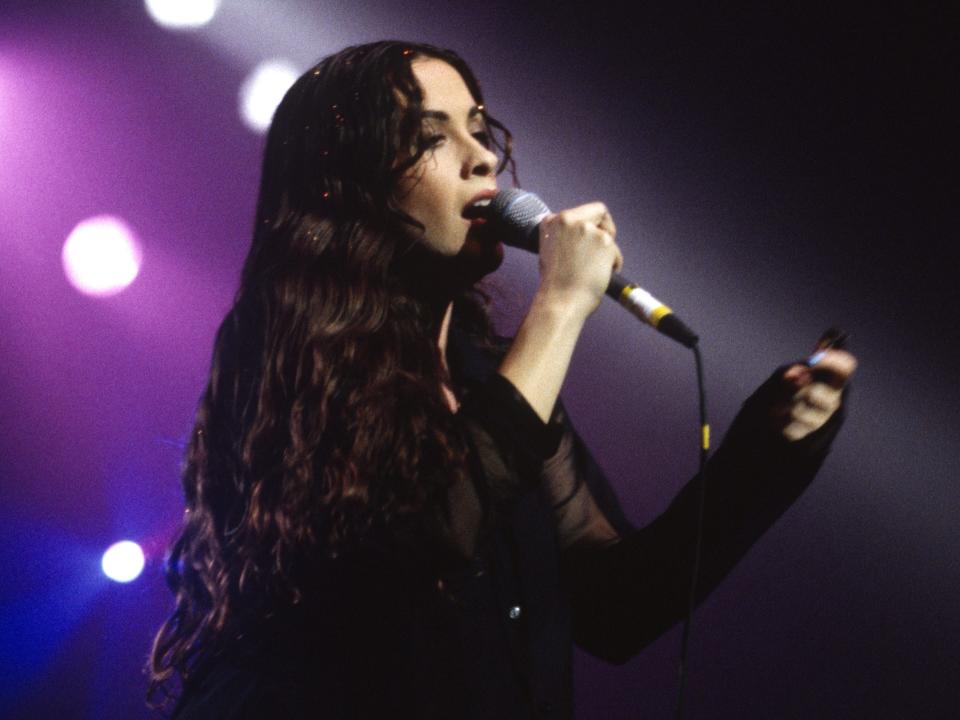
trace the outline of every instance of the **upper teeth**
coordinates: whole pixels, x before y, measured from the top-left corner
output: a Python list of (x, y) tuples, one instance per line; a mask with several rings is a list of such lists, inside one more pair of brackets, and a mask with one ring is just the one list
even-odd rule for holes
[(477, 207), (484, 207), (489, 205), (491, 201), (491, 198), (483, 198), (472, 203), (472, 206)]

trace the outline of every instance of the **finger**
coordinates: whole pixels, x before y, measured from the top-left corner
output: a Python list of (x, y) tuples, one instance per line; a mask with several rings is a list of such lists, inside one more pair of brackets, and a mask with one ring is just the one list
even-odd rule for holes
[(814, 430), (805, 423), (795, 421), (785, 425), (781, 432), (783, 436), (789, 441), (794, 442), (802, 439), (811, 433)]
[(620, 249), (612, 235), (593, 223), (588, 222), (584, 225), (588, 229), (587, 236), (599, 239), (600, 243), (606, 248), (611, 248), (614, 253), (613, 258), (612, 271), (617, 273), (623, 264), (623, 257)]
[(610, 247), (616, 245), (614, 238), (611, 234), (597, 224), (591, 221), (586, 221), (581, 225), (584, 230), (583, 237), (597, 242), (605, 247)]
[(622, 268), (624, 263), (624, 259), (621, 251), (617, 245), (616, 250), (616, 256), (613, 267), (613, 272), (619, 272)]
[(808, 385), (812, 380), (812, 375), (809, 367), (803, 364), (798, 363), (787, 368), (782, 375), (783, 379), (798, 389)]
[(611, 214), (608, 211), (604, 213), (597, 226), (615, 238), (616, 236), (617, 230)]
[(835, 410), (839, 407), (842, 394), (840, 390), (823, 383), (815, 382), (803, 389), (798, 395), (799, 399), (811, 407), (832, 413)]
[(789, 417), (792, 422), (798, 422), (811, 429), (816, 429), (823, 425), (829, 417), (830, 413), (820, 409), (811, 407), (802, 402), (798, 402), (792, 406)]
[(841, 388), (855, 371), (857, 367), (857, 359), (850, 353), (844, 350), (828, 349), (820, 352), (812, 367), (816, 380), (827, 383), (835, 388)]
[(565, 210), (560, 213), (561, 218), (565, 223), (572, 224), (580, 222), (590, 222), (599, 226), (605, 215), (609, 214), (606, 205), (601, 202), (592, 202)]

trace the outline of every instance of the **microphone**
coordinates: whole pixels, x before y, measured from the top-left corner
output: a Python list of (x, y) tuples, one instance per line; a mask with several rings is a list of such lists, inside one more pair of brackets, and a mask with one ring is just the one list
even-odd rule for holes
[[(544, 202), (535, 194), (517, 189), (508, 189), (499, 192), (491, 201), (485, 214), (490, 231), (497, 232), (505, 244), (534, 253), (539, 251), (539, 224), (550, 211)], [(627, 280), (617, 273), (612, 273), (606, 294), (637, 317), (663, 334), (690, 348), (695, 348), (699, 337), (674, 315), (672, 310), (638, 285)]]

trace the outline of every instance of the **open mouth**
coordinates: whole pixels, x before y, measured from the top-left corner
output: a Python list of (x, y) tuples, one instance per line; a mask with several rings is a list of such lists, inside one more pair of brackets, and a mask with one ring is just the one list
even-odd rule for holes
[(471, 225), (478, 224), (485, 224), (487, 221), (487, 210), (491, 201), (491, 197), (483, 197), (469, 203), (464, 209), (462, 213), (462, 217), (470, 221)]

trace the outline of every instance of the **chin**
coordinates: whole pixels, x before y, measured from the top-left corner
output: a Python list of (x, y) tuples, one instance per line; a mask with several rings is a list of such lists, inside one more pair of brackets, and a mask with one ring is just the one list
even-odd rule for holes
[(503, 245), (499, 241), (483, 240), (469, 238), (456, 257), (459, 273), (466, 283), (472, 285), (499, 268), (502, 263), (504, 255)]

